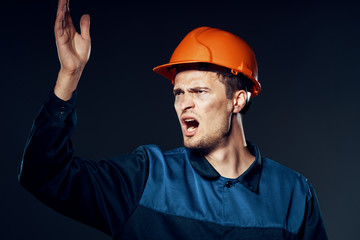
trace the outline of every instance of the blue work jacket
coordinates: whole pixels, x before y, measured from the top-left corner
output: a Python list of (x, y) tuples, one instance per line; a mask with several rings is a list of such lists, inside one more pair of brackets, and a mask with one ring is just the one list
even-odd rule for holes
[(76, 124), (75, 103), (75, 96), (69, 101), (62, 101), (51, 92), (35, 120), (25, 150), (19, 173), (19, 180), (23, 186), (41, 201), (62, 214), (94, 227), (109, 234), (115, 239), (235, 239), (301, 239), (306, 240), (327, 239), (317, 199), (313, 187), (302, 175), (267, 158), (262, 157), (256, 145), (248, 142), (248, 149), (255, 157), (255, 161), (242, 175), (235, 179), (223, 178), (201, 154), (183, 147), (163, 153), (156, 145), (141, 146), (131, 153), (96, 162), (73, 156), (74, 149), (70, 139)]

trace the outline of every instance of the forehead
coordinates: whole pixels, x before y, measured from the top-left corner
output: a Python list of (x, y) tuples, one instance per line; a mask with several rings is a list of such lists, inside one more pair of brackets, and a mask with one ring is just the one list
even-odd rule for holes
[(174, 87), (175, 88), (193, 87), (196, 86), (205, 86), (209, 87), (218, 85), (218, 84), (222, 85), (218, 78), (217, 74), (214, 72), (207, 71), (191, 70), (187, 70), (178, 73), (175, 78)]

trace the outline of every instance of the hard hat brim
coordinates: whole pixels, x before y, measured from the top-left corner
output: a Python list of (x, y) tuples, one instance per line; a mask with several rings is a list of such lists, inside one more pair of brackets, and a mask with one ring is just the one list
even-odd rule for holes
[[(153, 68), (153, 71), (168, 79), (174, 84), (176, 74), (177, 74), (176, 66), (188, 64), (200, 63), (197, 61), (180, 61), (178, 62), (174, 62), (161, 65), (157, 66), (158, 67)], [(258, 95), (261, 90), (261, 88), (260, 84), (253, 76), (244, 74), (245, 76), (251, 80), (254, 85), (254, 87), (251, 92), (252, 97)], [(228, 68), (225, 66), (220, 65), (222, 64), (214, 64), (221, 67)]]

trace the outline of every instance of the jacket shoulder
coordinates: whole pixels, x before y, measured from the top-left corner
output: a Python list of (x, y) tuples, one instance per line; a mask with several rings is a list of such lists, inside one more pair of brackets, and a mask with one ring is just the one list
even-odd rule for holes
[(263, 158), (263, 167), (262, 178), (265, 182), (270, 179), (273, 184), (281, 188), (286, 189), (292, 192), (296, 190), (300, 193), (305, 196), (307, 200), (312, 197), (311, 190), (312, 187), (308, 179), (298, 172), (275, 161), (268, 158)]

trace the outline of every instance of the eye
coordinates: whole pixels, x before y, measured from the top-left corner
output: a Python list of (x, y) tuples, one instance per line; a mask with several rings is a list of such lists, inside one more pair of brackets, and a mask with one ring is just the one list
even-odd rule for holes
[(174, 94), (174, 96), (178, 96), (183, 94), (183, 91), (182, 91), (177, 90), (173, 92)]
[(197, 89), (196, 94), (201, 95), (205, 94), (206, 92), (206, 90), (198, 90)]

